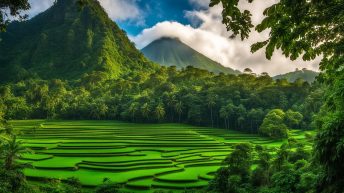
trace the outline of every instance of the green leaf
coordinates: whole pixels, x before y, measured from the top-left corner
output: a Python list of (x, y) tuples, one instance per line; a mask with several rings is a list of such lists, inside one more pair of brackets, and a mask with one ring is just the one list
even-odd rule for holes
[(253, 53), (257, 51), (265, 46), (269, 43), (269, 40), (267, 40), (265, 41), (256, 43), (251, 46), (251, 52)]

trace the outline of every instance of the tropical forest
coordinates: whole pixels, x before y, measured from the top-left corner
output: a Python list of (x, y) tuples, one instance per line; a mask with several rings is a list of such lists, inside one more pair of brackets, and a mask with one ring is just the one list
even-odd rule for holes
[(344, 193), (344, 0), (0, 0), (0, 193)]

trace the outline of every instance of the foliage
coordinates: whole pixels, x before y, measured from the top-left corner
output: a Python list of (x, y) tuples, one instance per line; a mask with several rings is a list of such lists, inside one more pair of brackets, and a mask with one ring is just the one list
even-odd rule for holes
[(290, 82), (294, 82), (297, 81), (301, 84), (305, 81), (310, 82), (308, 83), (313, 83), (319, 75), (319, 73), (318, 72), (310, 71), (312, 70), (302, 69), (303, 70), (296, 69), (296, 71), (287, 73), (285, 74), (278, 75), (273, 77), (274, 80), (281, 79), (286, 79)]
[(288, 110), (285, 115), (285, 119), (286, 125), (290, 128), (294, 129), (298, 129), (302, 128), (300, 126), (301, 122), (303, 119), (303, 115), (301, 113), (292, 111), (293, 110)]
[(121, 187), (117, 184), (113, 183), (108, 179), (104, 179), (103, 184), (96, 188), (95, 193), (121, 193), (120, 188)]
[[(126, 35), (108, 16), (100, 5), (98, 1), (88, 0), (82, 0), (83, 6), (78, 5), (76, 0), (58, 0), (50, 9), (28, 21), (20, 22), (12, 22), (7, 28), (7, 33), (0, 33), (1, 42), (0, 43), (0, 82), (18, 81), (33, 77), (40, 78), (56, 78), (73, 80), (83, 78), (91, 84), (98, 80), (108, 79), (116, 77), (123, 74), (126, 75), (133, 71), (150, 71), (158, 66), (149, 61), (137, 50), (132, 42), (128, 39)], [(68, 15), (68, 20), (64, 17)]]
[(0, 134), (0, 162), (1, 166), (0, 173), (0, 192), (3, 193), (11, 192), (15, 193), (20, 192), (26, 192), (28, 193), (33, 192), (26, 182), (25, 177), (21, 170), (23, 168), (27, 166), (27, 164), (22, 164), (15, 161), (20, 158), (22, 154), (29, 151), (27, 148), (23, 147), (21, 142), (17, 140), (16, 135), (13, 133), (12, 128), (5, 118), (0, 123), (5, 124), (5, 132)]
[(4, 170), (2, 167), (0, 170), (0, 192), (3, 193), (13, 192), (14, 193), (21, 192), (21, 189), (26, 185), (25, 178), (24, 174), (22, 172), (13, 170)]
[(250, 192), (250, 185), (248, 184), (251, 174), (252, 152), (252, 148), (250, 144), (240, 144), (235, 147), (235, 150), (228, 156), (224, 162), (228, 166), (220, 169), (217, 173), (215, 179), (210, 183), (209, 187), (209, 191), (228, 193), (239, 193)]
[(281, 109), (274, 109), (269, 112), (264, 119), (262, 124), (260, 127), (259, 132), (264, 136), (266, 136), (274, 138), (286, 138), (288, 135), (288, 128), (285, 123), (285, 119), (286, 115)]
[[(26, 10), (30, 9), (30, 5), (28, 1), (29, 0), (10, 0), (12, 1), (4, 0), (0, 0), (0, 32), (3, 31), (5, 31), (6, 27), (10, 21), (11, 16), (13, 18), (25, 19), (28, 16), (20, 13)], [(0, 40), (1, 42), (1, 38)]]
[[(324, 72), (319, 79), (329, 85), (326, 96), (325, 117), (320, 118), (322, 123), (318, 124), (319, 132), (316, 138), (315, 152), (317, 160), (323, 167), (323, 178), (318, 187), (318, 192), (330, 192), (335, 193), (343, 192), (343, 173), (344, 163), (338, 160), (343, 160), (343, 145), (344, 134), (342, 130), (344, 120), (343, 116), (344, 92), (343, 88), (344, 80), (343, 75), (344, 53), (343, 49), (344, 41), (343, 33), (344, 9), (344, 4), (342, 0), (313, 1), (303, 0), (299, 1), (283, 0), (268, 7), (264, 12), (265, 18), (255, 29), (259, 32), (266, 30), (270, 30), (269, 37), (266, 41), (256, 43), (252, 47), (253, 52), (266, 46), (266, 56), (269, 60), (276, 49), (281, 49), (284, 55), (294, 60), (300, 57), (304, 60), (314, 60), (317, 56), (322, 57), (320, 68)], [(240, 34), (243, 39), (248, 37), (252, 24), (249, 10), (241, 11), (238, 7), (239, 1), (213, 0), (211, 2), (212, 6), (222, 2), (223, 6), (223, 23), (227, 25), (228, 30), (232, 30), (236, 36)]]
[(259, 133), (260, 133), (264, 136), (275, 138), (284, 138), (288, 137), (288, 130), (291, 129), (300, 129), (301, 127), (301, 123), (303, 119), (303, 115), (299, 112), (295, 112), (289, 109), (286, 113), (281, 109), (273, 109), (266, 115), (264, 119), (262, 124), (259, 129)]
[(80, 183), (78, 179), (74, 178), (69, 178), (64, 181), (66, 182), (61, 182), (61, 180), (51, 179), (53, 180), (48, 180), (46, 184), (39, 186), (39, 189), (41, 193), (82, 193), (82, 188)]
[(4, 142), (3, 142), (1, 150), (1, 156), (0, 158), (4, 160), (3, 167), (6, 170), (14, 170), (18, 168), (21, 168), (26, 165), (24, 164), (16, 163), (16, 161), (15, 160), (20, 158), (22, 153), (26, 153), (29, 152), (29, 149), (25, 148), (27, 147), (22, 146), (22, 142), (18, 140), (17, 139), (15, 135), (12, 135), (10, 139), (8, 139)]
[(344, 169), (343, 159), (344, 153), (344, 148), (343, 141), (344, 133), (343, 129), (344, 125), (343, 117), (344, 115), (340, 110), (339, 112), (331, 113), (327, 114), (327, 116), (323, 118), (323, 122), (320, 130), (316, 138), (316, 144), (315, 148), (317, 148), (316, 154), (316, 158), (323, 164), (325, 173), (322, 177), (322, 181), (319, 185), (319, 190), (322, 190), (326, 192), (340, 192), (344, 191), (342, 185), (344, 182), (343, 176), (344, 174), (342, 169)]
[[(314, 192), (316, 188), (316, 182), (319, 177), (317, 171), (318, 166), (311, 166), (310, 160), (310, 156), (303, 156), (299, 157), (294, 155), (309, 155), (310, 152), (305, 149), (301, 144), (298, 143), (294, 144), (283, 144), (278, 151), (276, 156), (271, 156), (268, 149), (264, 148), (261, 146), (256, 146), (255, 151), (258, 154), (257, 159), (253, 159), (253, 153), (251, 148), (245, 144), (237, 146), (233, 153), (228, 157), (233, 160), (228, 164), (241, 165), (242, 167), (233, 166), (236, 168), (241, 168), (238, 170), (230, 169), (231, 165), (219, 169), (214, 180), (209, 185), (209, 192), (229, 192), (238, 193), (245, 192), (278, 193), (291, 193)], [(296, 153), (292, 151), (295, 147), (299, 148)], [(254, 163), (257, 167), (252, 167)], [(305, 154), (300, 154), (300, 152), (307, 153)], [(294, 157), (291, 159), (287, 158)]]
[[(205, 126), (211, 126), (257, 133), (268, 111), (278, 108), (289, 109), (293, 112), (299, 112), (296, 117), (292, 117), (296, 122), (288, 127), (295, 129), (311, 129), (313, 117), (318, 111), (321, 106), (313, 104), (313, 100), (319, 100), (320, 95), (311, 94), (322, 89), (321, 85), (310, 86), (307, 82), (301, 86), (296, 83), (281, 84), (273, 80), (267, 75), (259, 76), (244, 74), (238, 76), (221, 74), (217, 75), (209, 72), (191, 67), (178, 71), (173, 67), (162, 67), (152, 73), (141, 72), (129, 77), (125, 77), (109, 80), (99, 80), (92, 83), (80, 79), (76, 81), (65, 81), (56, 79), (50, 80), (27, 80), (0, 86), (0, 102), (3, 106), (3, 117), (10, 119), (41, 118), (46, 119), (93, 119), (98, 120), (111, 119), (138, 122), (182, 122)], [(305, 119), (300, 122), (300, 112)], [(312, 100), (307, 100), (310, 95), (312, 95)]]
[(301, 127), (301, 123), (303, 119), (303, 115), (299, 112), (295, 112), (289, 109), (286, 113), (281, 109), (273, 109), (266, 115), (261, 126), (260, 125), (259, 132), (264, 136), (266, 136), (274, 138), (286, 138), (288, 135), (288, 130), (291, 129), (300, 129)]

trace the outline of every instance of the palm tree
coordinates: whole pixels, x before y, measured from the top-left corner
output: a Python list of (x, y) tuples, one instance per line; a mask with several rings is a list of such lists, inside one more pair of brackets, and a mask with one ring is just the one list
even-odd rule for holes
[(143, 117), (147, 119), (148, 119), (148, 118), (150, 111), (150, 107), (148, 103), (145, 103), (141, 108), (141, 112)]
[(23, 166), (23, 164), (19, 164), (19, 165), (14, 161), (16, 160), (20, 158), (21, 158), (21, 154), (29, 152), (29, 149), (25, 148), (27, 147), (22, 146), (22, 141), (18, 141), (15, 135), (13, 135), (11, 139), (7, 140), (6, 141), (3, 145), (3, 147), (1, 153), (1, 157), (3, 158), (4, 162), (4, 169), (7, 170), (13, 170), (17, 168), (19, 168)]
[(16, 161), (16, 160), (21, 158), (21, 153), (25, 153), (30, 151), (26, 148), (22, 146), (22, 142), (17, 140), (15, 135), (13, 135), (9, 138), (5, 136), (0, 135), (3, 139), (2, 143), (0, 145), (0, 160), (2, 160), (1, 164), (3, 165), (1, 169), (2, 176), (1, 174), (0, 178), (0, 182), (1, 181), (8, 185), (9, 186), (2, 187), (5, 192), (11, 192), (15, 193), (20, 192), (22, 186), (24, 185), (25, 181), (25, 177), (21, 169), (25, 167), (27, 167), (31, 164), (21, 164), (17, 162)]
[(288, 158), (289, 154), (289, 150), (290, 151), (287, 146), (288, 146), (287, 144), (283, 144), (280, 148), (277, 153), (277, 155), (274, 161), (273, 160), (273, 165), (275, 169), (275, 170), (280, 171), (283, 165)]
[(173, 113), (174, 106), (176, 102), (175, 95), (173, 94), (169, 94), (171, 95), (168, 95), (167, 101), (167, 105), (169, 109), (171, 115), (172, 123), (174, 120), (174, 111)]
[(181, 121), (181, 115), (183, 111), (183, 104), (180, 100), (179, 102), (176, 102), (174, 106), (175, 110), (178, 114), (179, 118), (179, 124)]
[(214, 127), (213, 112), (213, 108), (216, 104), (216, 100), (217, 96), (212, 94), (208, 96), (207, 99), (207, 104), (210, 109), (211, 118), (211, 122), (213, 128)]
[[(228, 130), (231, 126), (233, 127), (233, 119), (236, 113), (236, 106), (232, 104), (234, 103), (230, 102), (229, 102), (227, 106), (225, 107), (227, 115), (227, 128)], [(234, 121), (234, 127), (236, 127), (235, 122), (237, 121)], [(232, 121), (230, 121), (231, 119)]]
[(159, 121), (164, 118), (165, 114), (165, 109), (161, 103), (155, 108), (155, 114), (157, 118), (158, 122)]
[(138, 104), (139, 103), (135, 102), (131, 104), (129, 108), (129, 112), (131, 115), (132, 121), (136, 120), (135, 119), (135, 115), (137, 111), (138, 105)]
[(13, 126), (6, 121), (3, 121), (2, 125), (0, 125), (0, 134), (3, 134), (7, 136), (12, 136), (13, 134)]
[(229, 115), (229, 111), (228, 113), (226, 106), (225, 106), (221, 108), (219, 113), (221, 118), (223, 118), (225, 122), (225, 128), (228, 129), (229, 128), (229, 124), (227, 120)]

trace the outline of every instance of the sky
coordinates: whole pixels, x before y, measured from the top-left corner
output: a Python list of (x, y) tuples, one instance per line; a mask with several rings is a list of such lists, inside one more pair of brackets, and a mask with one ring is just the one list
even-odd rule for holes
[[(192, 48), (213, 60), (218, 62), (227, 67), (242, 71), (246, 68), (250, 68), (256, 73), (268, 72), (272, 76), (293, 71), (297, 68), (301, 69), (306, 68), (311, 70), (318, 71), (320, 59), (308, 62), (305, 62), (300, 59), (295, 61), (291, 61), (283, 56), (280, 50), (276, 51), (272, 59), (268, 61), (265, 57), (264, 49), (252, 54), (250, 51), (250, 47), (253, 43), (267, 39), (269, 31), (258, 33), (252, 30), (249, 39), (242, 41), (238, 38), (230, 39), (231, 33), (226, 30), (225, 26), (221, 23), (222, 19), (221, 14), (222, 8), (221, 4), (209, 9), (209, 0), (99, 0), (111, 19), (117, 23), (122, 29), (126, 31), (129, 37), (135, 44), (138, 49), (141, 49), (153, 41), (163, 37), (169, 37), (178, 38), (183, 42)], [(262, 13), (264, 9), (278, 1), (279, 0), (266, 0), (262, 1), (255, 1), (251, 4), (244, 0), (240, 5), (241, 9), (246, 9), (250, 10), (253, 16), (253, 23), (258, 24), (264, 17)], [(39, 13), (49, 8), (55, 0), (29, 0), (32, 8), (28, 13), (31, 18)]]

